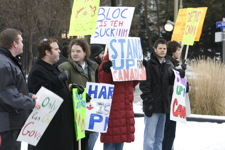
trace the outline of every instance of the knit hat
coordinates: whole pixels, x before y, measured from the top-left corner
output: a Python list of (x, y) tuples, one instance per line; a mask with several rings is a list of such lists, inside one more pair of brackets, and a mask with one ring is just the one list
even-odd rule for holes
[(102, 46), (98, 45), (91, 45), (91, 56), (97, 57), (95, 56), (98, 56), (103, 50), (104, 52), (104, 48)]

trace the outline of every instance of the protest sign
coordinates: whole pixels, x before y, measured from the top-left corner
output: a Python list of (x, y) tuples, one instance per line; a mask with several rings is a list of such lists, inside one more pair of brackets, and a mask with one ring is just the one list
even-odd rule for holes
[(207, 7), (199, 7), (196, 9), (200, 9), (201, 10), (202, 9), (203, 10), (199, 21), (197, 32), (195, 38), (194, 42), (195, 41), (199, 41), (200, 39), (200, 38), (202, 31), (203, 25), (205, 18), (206, 13), (207, 11)]
[(84, 0), (74, 0), (72, 12), (70, 22), (69, 34), (70, 36), (85, 35), (91, 35), (95, 34), (95, 32), (97, 20), (98, 13), (100, 0), (92, 0), (88, 1)]
[(113, 66), (111, 68), (112, 75), (113, 77), (113, 81), (122, 81), (141, 80), (146, 80), (146, 72), (144, 67), (142, 63), (143, 63), (143, 58), (142, 49), (141, 45), (140, 38), (134, 37), (136, 38), (110, 38), (108, 39), (109, 53), (109, 59), (113, 62)]
[(107, 44), (107, 38), (110, 37), (118, 38), (123, 37), (128, 37), (130, 30), (131, 23), (133, 16), (134, 11), (134, 7), (100, 7), (99, 9), (97, 23), (95, 34), (91, 36), (91, 42), (89, 43)]
[(114, 88), (114, 85), (110, 84), (101, 84), (97, 83), (87, 82), (86, 86), (87, 90), (87, 92), (91, 97), (92, 98), (90, 102), (88, 104), (87, 102), (86, 117), (86, 123), (85, 130), (98, 132), (105, 133), (107, 132), (108, 124), (112, 100)]
[(86, 87), (83, 93), (79, 95), (78, 94), (78, 90), (77, 88), (73, 88), (72, 90), (73, 94), (72, 93), (73, 97), (73, 101), (74, 115), (75, 126), (76, 138), (77, 142), (80, 138), (81, 139), (85, 137), (85, 131), (86, 115)]
[(44, 133), (46, 129), (50, 123), (60, 106), (63, 101), (63, 99), (58, 96), (54, 93), (47, 89), (43, 87), (41, 87), (41, 88), (36, 95), (37, 97), (37, 102), (38, 100), (41, 104), (41, 109), (38, 109), (34, 108), (34, 109), (30, 115), (25, 123), (25, 124), (21, 130), (21, 131), (17, 139), (17, 141), (23, 141), (28, 143), (34, 146), (36, 146), (40, 139)]
[(187, 82), (186, 77), (182, 78), (181, 79), (180, 74), (179, 72), (174, 70), (175, 77), (173, 91), (172, 99), (171, 103), (170, 112), (170, 120), (182, 122), (182, 123), (186, 124), (186, 107), (185, 103), (186, 89)]
[(197, 31), (200, 19), (203, 12), (203, 9), (196, 9), (188, 8), (187, 11), (187, 18), (185, 28), (182, 44), (185, 45), (193, 45)]

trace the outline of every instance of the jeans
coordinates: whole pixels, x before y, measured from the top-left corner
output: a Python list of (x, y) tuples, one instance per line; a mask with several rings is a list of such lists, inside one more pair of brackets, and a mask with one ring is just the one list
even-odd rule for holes
[(165, 122), (166, 118), (166, 114), (164, 113), (152, 113), (154, 114), (150, 117), (147, 117), (145, 114), (144, 121), (145, 124), (144, 135), (143, 150), (162, 150), (162, 144), (164, 133)]
[(88, 143), (89, 150), (93, 150), (97, 139), (99, 135), (99, 133), (97, 132), (93, 133), (92, 132), (89, 136)]
[(20, 150), (21, 146), (21, 142), (16, 141), (17, 138), (19, 134), (20, 130), (12, 130), (10, 131), (0, 132), (1, 140), (1, 145), (0, 150)]
[(176, 126), (176, 122), (171, 120), (170, 119), (170, 113), (169, 113), (167, 114), (166, 115), (166, 120), (164, 133), (164, 137), (162, 146), (162, 150), (172, 150), (173, 144), (175, 138)]
[(103, 150), (123, 150), (124, 143), (104, 143), (104, 145)]

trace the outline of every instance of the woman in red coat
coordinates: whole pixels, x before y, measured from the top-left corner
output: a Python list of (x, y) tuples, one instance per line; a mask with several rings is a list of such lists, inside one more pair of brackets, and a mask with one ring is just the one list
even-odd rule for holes
[(133, 88), (140, 82), (138, 81), (130, 81), (114, 82), (112, 76), (110, 69), (112, 65), (112, 61), (109, 61), (109, 58), (108, 53), (104, 58), (104, 59), (99, 68), (99, 73), (98, 75), (99, 81), (97, 82), (102, 83), (115, 84), (111, 108), (108, 124), (108, 128), (107, 133), (101, 133), (101, 135), (100, 139), (103, 144), (104, 142), (104, 150), (122, 150), (123, 148), (123, 143), (126, 142), (133, 142), (134, 140), (134, 134), (135, 130), (134, 126), (135, 120), (134, 122), (133, 101)]

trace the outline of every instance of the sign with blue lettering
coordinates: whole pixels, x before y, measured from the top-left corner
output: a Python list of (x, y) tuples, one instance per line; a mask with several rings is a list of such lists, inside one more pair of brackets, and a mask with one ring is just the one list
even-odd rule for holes
[(114, 88), (114, 85), (110, 84), (95, 83), (91, 82), (87, 82), (86, 86), (87, 90), (87, 92), (91, 97), (92, 98), (90, 102), (86, 104), (86, 121), (85, 130), (98, 132), (105, 133), (107, 132), (108, 124), (112, 100)]
[(130, 38), (108, 38), (109, 54), (109, 59), (113, 62), (113, 66), (111, 68), (112, 75), (113, 77), (113, 81), (122, 81), (141, 80), (146, 80), (146, 74), (145, 69), (143, 65), (143, 59), (142, 48), (140, 40), (141, 39), (136, 37), (134, 38), (128, 37)]
[(91, 36), (91, 42), (89, 43), (107, 44), (107, 38), (110, 37), (118, 38), (121, 37), (128, 37), (133, 16), (134, 11), (134, 7), (100, 7), (98, 13), (97, 24), (95, 32), (95, 33), (96, 34)]
[(222, 31), (224, 27), (225, 29), (225, 21), (219, 21), (217, 22), (216, 23), (216, 28), (221, 28)]

